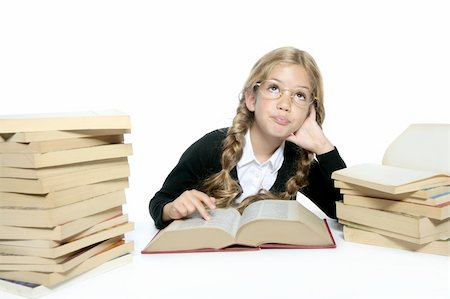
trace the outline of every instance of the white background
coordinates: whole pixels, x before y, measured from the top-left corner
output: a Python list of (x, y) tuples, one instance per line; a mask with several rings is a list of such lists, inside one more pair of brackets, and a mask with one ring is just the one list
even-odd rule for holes
[[(183, 0), (161, 1), (4, 1), (0, 2), (0, 115), (16, 114), (118, 109), (131, 115), (133, 129), (126, 141), (133, 143), (134, 153), (130, 160), (132, 174), (127, 192), (127, 208), (132, 221), (151, 222), (147, 209), (148, 201), (159, 188), (183, 151), (195, 140), (211, 130), (229, 125), (234, 115), (240, 90), (252, 66), (263, 54), (277, 47), (289, 45), (308, 51), (316, 59), (324, 78), (326, 114), (324, 130), (337, 147), (348, 165), (366, 162), (380, 163), (385, 149), (410, 123), (450, 123), (449, 55), (450, 1), (302, 1), (298, 0), (216, 1)], [(428, 271), (422, 277), (434, 276)]]
[(365, 162), (380, 163), (384, 151), (391, 141), (411, 123), (423, 122), (450, 123), (449, 100), (450, 47), (448, 41), (450, 22), (450, 1), (288, 1), (284, 0), (232, 1), (91, 1), (0, 1), (0, 98), (2, 115), (27, 113), (119, 109), (131, 115), (133, 130), (127, 140), (133, 144), (135, 154), (129, 159), (132, 168), (131, 187), (127, 191), (129, 213), (134, 220), (148, 220), (147, 204), (187, 146), (207, 132), (219, 127), (229, 126), (234, 115), (240, 90), (253, 64), (265, 53), (280, 46), (290, 45), (308, 51), (318, 63), (324, 79), (326, 114), (324, 130), (340, 151), (348, 165)]

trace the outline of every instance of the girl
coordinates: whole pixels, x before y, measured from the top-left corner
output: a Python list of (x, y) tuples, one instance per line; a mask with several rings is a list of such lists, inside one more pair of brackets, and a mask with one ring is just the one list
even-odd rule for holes
[(217, 130), (207, 134), (189, 147), (180, 158), (179, 162), (166, 179), (162, 187), (150, 201), (149, 210), (157, 228), (163, 228), (174, 220), (186, 217), (195, 212), (199, 213), (207, 220), (211, 219), (207, 209), (226, 207), (234, 207), (241, 211), (252, 202), (265, 199), (295, 199), (297, 191), (301, 192), (309, 198), (331, 218), (335, 218), (335, 201), (341, 199), (338, 190), (334, 188), (331, 173), (346, 166), (337, 150), (320, 129), (324, 119), (323, 90), (320, 72), (313, 58), (306, 52), (290, 47), (284, 47), (269, 52), (256, 62), (243, 88), (236, 114), (230, 128)]

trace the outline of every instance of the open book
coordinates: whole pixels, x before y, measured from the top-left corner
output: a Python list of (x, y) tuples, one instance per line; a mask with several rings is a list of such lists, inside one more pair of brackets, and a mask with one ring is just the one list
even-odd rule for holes
[(375, 164), (363, 164), (351, 166), (334, 172), (331, 177), (336, 180), (385, 192), (395, 194), (410, 192), (438, 186), (450, 185), (450, 124), (413, 124), (406, 129), (387, 149), (384, 154), (383, 160), (381, 165)]
[(158, 232), (155, 236), (142, 251), (142, 253), (157, 253), (203, 251), (213, 251), (241, 249), (276, 248), (335, 248), (335, 243), (326, 221), (320, 218), (296, 201), (290, 200), (262, 200), (249, 205), (241, 215), (236, 209), (232, 208), (210, 210), (212, 219), (208, 221), (204, 220), (199, 214), (194, 214), (191, 218), (174, 221), (166, 228)]

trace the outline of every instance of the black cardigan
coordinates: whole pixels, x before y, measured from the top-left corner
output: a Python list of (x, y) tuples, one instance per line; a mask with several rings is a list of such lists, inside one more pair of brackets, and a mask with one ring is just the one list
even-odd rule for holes
[[(186, 190), (198, 189), (199, 183), (212, 174), (218, 172), (222, 169), (220, 161), (221, 160), (222, 144), (227, 132), (227, 128), (223, 128), (209, 133), (204, 136), (191, 145), (183, 154), (178, 163), (168, 176), (165, 181), (162, 187), (149, 202), (149, 210), (157, 228), (163, 228), (171, 222), (163, 222), (162, 217), (163, 207), (168, 203), (174, 200)], [(332, 218), (336, 218), (336, 214), (335, 201), (341, 199), (338, 189), (334, 188), (331, 173), (336, 170), (347, 167), (336, 149), (329, 152), (322, 155), (317, 155), (311, 166), (308, 179), (309, 185), (299, 191), (311, 200), (328, 216)], [(286, 141), (284, 153), (284, 161), (279, 171), (275, 182), (270, 191), (274, 193), (279, 193), (284, 191), (286, 182), (295, 172), (296, 161), (299, 159), (300, 153), (298, 146), (293, 143)], [(237, 181), (237, 171), (235, 166), (231, 172), (231, 176)]]

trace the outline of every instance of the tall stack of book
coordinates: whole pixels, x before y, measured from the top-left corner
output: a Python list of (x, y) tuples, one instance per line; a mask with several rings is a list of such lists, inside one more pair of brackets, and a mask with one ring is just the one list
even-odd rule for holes
[(389, 146), (384, 155), (382, 165), (364, 164), (356, 165), (334, 172), (332, 177), (335, 181), (335, 186), (340, 189), (343, 196), (343, 201), (337, 203), (337, 216), (340, 223), (344, 224), (344, 239), (354, 242), (450, 256), (450, 124), (415, 124), (410, 126)]
[(26, 284), (30, 288), (41, 286), (51, 288), (61, 283), (106, 263), (130, 261), (134, 242), (125, 240), (125, 233), (132, 231), (134, 227), (123, 212), (123, 206), (126, 202), (125, 190), (128, 186), (129, 169), (128, 156), (132, 155), (132, 146), (124, 141), (125, 135), (131, 131), (130, 116), (114, 111), (66, 114), (11, 116), (0, 116), (0, 281), (3, 286), (8, 282), (10, 290), (14, 290), (14, 285)]

